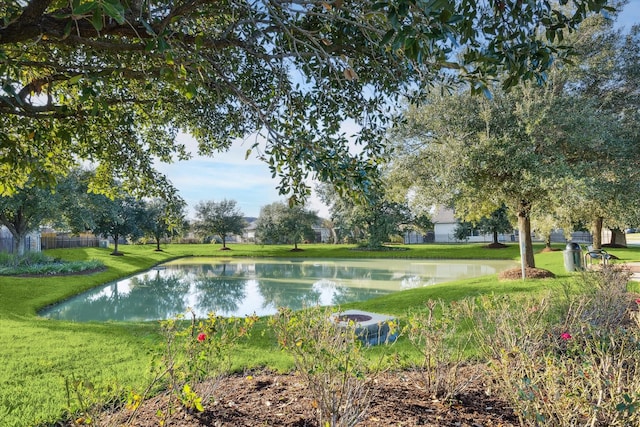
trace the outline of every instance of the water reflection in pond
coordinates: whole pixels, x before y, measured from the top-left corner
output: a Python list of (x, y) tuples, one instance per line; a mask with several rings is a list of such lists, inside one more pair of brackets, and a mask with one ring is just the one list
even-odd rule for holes
[(273, 314), (281, 306), (299, 309), (313, 305), (338, 305), (355, 301), (360, 301), (398, 291), (448, 281), (497, 273), (514, 265), (513, 261), (427, 260), (362, 260), (306, 259), (295, 260), (281, 259), (227, 259), (198, 257), (175, 260), (138, 275), (99, 287), (43, 311), (42, 316), (58, 319), (81, 321), (133, 321), (167, 319), (191, 309), (200, 317), (212, 311), (223, 316), (242, 316), (254, 313), (261, 315)]

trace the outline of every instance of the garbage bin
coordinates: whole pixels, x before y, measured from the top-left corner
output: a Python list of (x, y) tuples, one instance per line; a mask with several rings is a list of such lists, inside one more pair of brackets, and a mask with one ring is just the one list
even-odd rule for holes
[(564, 253), (564, 264), (566, 271), (570, 272), (582, 270), (582, 258), (580, 245), (576, 243), (567, 243)]

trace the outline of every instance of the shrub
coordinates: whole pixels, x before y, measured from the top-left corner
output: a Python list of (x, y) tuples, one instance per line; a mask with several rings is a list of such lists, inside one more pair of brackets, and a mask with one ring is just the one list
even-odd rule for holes
[(451, 400), (465, 390), (474, 377), (470, 376), (463, 380), (459, 373), (467, 357), (466, 353), (469, 345), (470, 338), (468, 334), (464, 335), (460, 333), (467, 323), (459, 304), (455, 303), (446, 303), (441, 300), (437, 301), (429, 300), (426, 304), (426, 310), (410, 312), (405, 330), (407, 338), (422, 356), (422, 363), (418, 368), (422, 375), (424, 388), (434, 398), (446, 400)]
[[(492, 368), (491, 372), (499, 394), (511, 403), (518, 414), (523, 425), (576, 426), (631, 426), (640, 424), (640, 414), (637, 410), (640, 405), (640, 334), (637, 328), (629, 328), (628, 309), (628, 296), (625, 292), (628, 276), (623, 270), (610, 266), (600, 272), (591, 272), (583, 274), (580, 284), (582, 292), (578, 294), (565, 293), (565, 299), (561, 300), (560, 295), (551, 296), (562, 303), (554, 307), (549, 304), (550, 297), (538, 301), (532, 300), (507, 301), (504, 297), (483, 297), (470, 309), (475, 315), (474, 332)], [(505, 310), (506, 306), (519, 307), (518, 310)], [(558, 318), (554, 309), (562, 315)]]
[(218, 380), (230, 371), (233, 350), (240, 341), (247, 336), (257, 319), (256, 315), (243, 318), (224, 318), (211, 313), (203, 320), (196, 319), (195, 314), (191, 312), (192, 318), (190, 322), (181, 315), (161, 323), (164, 339), (164, 346), (154, 367), (154, 379), (143, 394), (131, 392), (129, 406), (133, 411), (130, 421), (135, 417), (135, 410), (161, 382), (173, 397), (163, 410), (159, 410), (157, 415), (160, 419), (160, 423), (164, 424), (173, 413), (176, 404), (187, 410), (194, 412), (204, 410), (204, 404), (214, 398)]
[(356, 324), (352, 321), (345, 324), (336, 320), (332, 315), (331, 310), (318, 307), (297, 312), (283, 307), (272, 319), (271, 324), (275, 331), (280, 346), (293, 356), (296, 370), (304, 379), (317, 406), (319, 426), (353, 426), (362, 419), (370, 404), (372, 382), (375, 372), (369, 370), (369, 363), (363, 352), (364, 345), (356, 333)]
[(104, 264), (100, 261), (96, 260), (82, 261), (60, 261), (47, 256), (40, 252), (29, 252), (22, 256), (18, 256), (10, 254), (0, 254), (0, 275), (46, 275), (75, 273), (83, 271), (103, 268)]
[(0, 266), (11, 267), (17, 268), (18, 267), (25, 267), (37, 265), (42, 264), (50, 263), (54, 261), (51, 257), (46, 256), (43, 252), (26, 252), (22, 255), (17, 255), (5, 253), (0, 253)]

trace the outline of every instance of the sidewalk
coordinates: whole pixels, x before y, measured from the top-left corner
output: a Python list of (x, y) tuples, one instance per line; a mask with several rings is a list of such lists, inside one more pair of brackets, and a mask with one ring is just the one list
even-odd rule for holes
[(623, 264), (626, 267), (630, 270), (632, 274), (630, 280), (636, 281), (640, 281), (640, 262), (627, 262)]

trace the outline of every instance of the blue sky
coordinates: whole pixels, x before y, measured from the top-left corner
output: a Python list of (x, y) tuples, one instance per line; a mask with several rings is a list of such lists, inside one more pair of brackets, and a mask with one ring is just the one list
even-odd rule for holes
[(617, 25), (620, 27), (624, 27), (628, 30), (635, 23), (640, 23), (640, 0), (630, 0), (627, 5), (623, 10), (620, 15), (617, 21)]
[[(272, 179), (267, 165), (253, 157), (245, 160), (246, 151), (252, 142), (238, 142), (227, 152), (219, 153), (212, 157), (194, 156), (191, 160), (167, 164), (159, 164), (158, 169), (165, 174), (177, 188), (189, 207), (189, 217), (193, 216), (193, 206), (200, 201), (229, 199), (236, 200), (241, 211), (247, 216), (257, 217), (262, 206), (285, 199), (276, 189), (278, 183), (277, 179)], [(617, 26), (629, 29), (633, 23), (640, 23), (640, 0), (631, 0), (618, 17)], [(313, 195), (308, 206), (318, 212), (320, 216), (328, 217), (328, 209)], [(179, 135), (179, 142), (186, 144), (195, 154), (197, 145), (189, 135)]]
[[(261, 207), (274, 202), (286, 200), (286, 196), (281, 196), (276, 188), (279, 182), (277, 178), (272, 180), (268, 165), (252, 156), (245, 160), (246, 151), (253, 144), (253, 139), (244, 143), (240, 141), (235, 143), (228, 152), (218, 153), (210, 157), (198, 156), (194, 155), (192, 159), (170, 164), (158, 164), (157, 169), (166, 175), (178, 190), (181, 196), (187, 203), (189, 207), (189, 216), (193, 218), (193, 208), (198, 202), (210, 200), (219, 201), (223, 199), (234, 200), (238, 203), (239, 209), (247, 216), (258, 217)], [(329, 216), (327, 208), (313, 195), (307, 205), (312, 209), (317, 211), (320, 216), (325, 217)], [(191, 136), (183, 134), (177, 138), (194, 154), (197, 150), (197, 144)]]

